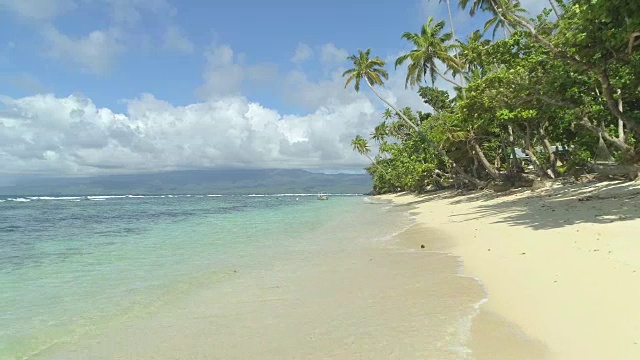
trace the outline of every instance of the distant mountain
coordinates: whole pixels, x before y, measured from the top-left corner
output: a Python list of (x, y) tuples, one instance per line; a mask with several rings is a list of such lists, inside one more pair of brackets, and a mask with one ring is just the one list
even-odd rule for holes
[(292, 193), (316, 193), (320, 192), (341, 193), (367, 193), (371, 190), (372, 184), (370, 176), (366, 174), (333, 174), (313, 173), (305, 170), (283, 169), (258, 169), (254, 170), (201, 170), (179, 171), (145, 174), (116, 175), (87, 177), (65, 177), (28, 179), (11, 186), (0, 186), (0, 194), (7, 195), (115, 195), (136, 194), (140, 195), (167, 194), (265, 194)]

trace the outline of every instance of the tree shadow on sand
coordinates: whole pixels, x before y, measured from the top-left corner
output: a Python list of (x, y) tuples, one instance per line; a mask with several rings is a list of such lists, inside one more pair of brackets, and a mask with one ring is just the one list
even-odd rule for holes
[[(578, 184), (556, 187), (532, 192), (528, 189), (518, 189), (503, 193), (497, 193), (489, 191), (461, 195), (453, 192), (441, 192), (424, 195), (420, 195), (418, 200), (405, 204), (411, 206), (434, 200), (452, 199), (451, 204), (476, 203), (477, 207), (474, 211), (450, 216), (453, 222), (467, 222), (486, 217), (496, 218), (492, 223), (503, 223), (513, 226), (529, 227), (535, 230), (555, 229), (582, 223), (603, 224), (621, 221), (628, 221), (640, 218), (640, 187), (638, 183), (630, 182), (604, 182), (595, 184)], [(514, 197), (506, 198), (509, 195), (517, 195)]]
[[(640, 218), (640, 188), (637, 183), (621, 182), (610, 182), (597, 184), (581, 184), (554, 188), (541, 191), (533, 196), (523, 196), (501, 201), (478, 205), (478, 210), (473, 212), (470, 217), (459, 221), (464, 222), (487, 216), (492, 216), (498, 219), (492, 223), (504, 223), (513, 226), (523, 226), (537, 230), (552, 229), (584, 223), (603, 224), (619, 221), (627, 221)], [(462, 199), (452, 202), (458, 204)]]

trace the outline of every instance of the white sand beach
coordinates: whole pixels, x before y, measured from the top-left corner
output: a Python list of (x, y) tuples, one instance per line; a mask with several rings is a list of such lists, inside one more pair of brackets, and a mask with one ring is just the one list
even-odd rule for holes
[[(413, 238), (413, 247), (418, 248), (436, 234), (442, 241), (437, 246), (461, 258), (465, 274), (478, 278), (489, 294), (473, 324), (471, 344), (476, 359), (640, 359), (640, 223), (640, 183), (605, 182), (580, 185), (560, 186), (536, 191), (514, 190), (509, 193), (480, 192), (463, 195), (446, 192), (423, 195), (400, 194), (381, 197), (411, 209), (424, 234)], [(543, 343), (548, 352), (539, 352), (539, 347), (518, 347), (513, 337)]]

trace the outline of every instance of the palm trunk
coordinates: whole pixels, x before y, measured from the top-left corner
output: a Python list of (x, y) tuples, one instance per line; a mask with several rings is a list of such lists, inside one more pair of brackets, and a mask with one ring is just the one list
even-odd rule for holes
[(414, 130), (418, 133), (421, 138), (430, 146), (439, 153), (448, 164), (451, 164), (452, 168), (463, 178), (478, 187), (482, 187), (484, 185), (481, 181), (470, 176), (451, 159), (448, 156), (443, 150), (432, 141), (412, 122), (401, 112), (393, 105), (385, 99), (381, 97), (371, 84), (365, 76), (365, 81), (374, 94), (383, 102), (392, 109)]
[(498, 16), (502, 21), (505, 25), (505, 27), (508, 26), (508, 22), (507, 21), (502, 15), (501, 10), (497, 8), (494, 2), (494, 0), (489, 0), (489, 1), (492, 6), (494, 10)]
[(482, 164), (485, 168), (485, 169), (490, 176), (495, 179), (498, 180), (500, 179), (500, 174), (496, 169), (488, 160), (484, 154), (482, 150), (478, 144), (475, 140), (476, 139), (472, 139), (471, 143)]
[(555, 179), (558, 175), (557, 166), (557, 159), (554, 152), (552, 147), (542, 128), (539, 131), (540, 137), (549, 157), (549, 164), (550, 168), (548, 173), (551, 177)]
[[(618, 139), (622, 142), (624, 143), (625, 141), (624, 126), (624, 122), (620, 119), (618, 119)], [(623, 113), (623, 106), (621, 90), (619, 88), (617, 92), (618, 94), (618, 108), (621, 113)]]
[(525, 147), (524, 152), (529, 156), (531, 161), (538, 176), (542, 177), (546, 174), (543, 169), (540, 163), (535, 155), (532, 145), (531, 138), (531, 133), (529, 125), (525, 123), (526, 131), (524, 139), (525, 143)]
[(557, 19), (561, 18), (560, 17), (559, 11), (558, 10), (553, 2), (553, 0), (549, 0), (550, 6), (551, 4), (552, 9), (555, 14)]
[(474, 177), (478, 178), (477, 167), (478, 169), (478, 161), (476, 156), (473, 156), (474, 163), (472, 168), (472, 172)]
[(377, 167), (385, 176), (388, 176), (388, 173), (367, 154), (365, 153), (364, 155), (369, 159), (371, 163)]
[[(452, 35), (452, 39), (455, 44), (457, 39), (456, 37), (454, 28), (452, 15), (450, 3), (450, 0), (445, 1), (447, 2), (448, 13), (450, 20), (450, 24)], [(463, 97), (464, 98), (466, 99), (466, 93), (464, 87), (465, 83), (463, 71), (462, 69), (459, 69), (461, 73), (461, 89)], [(460, 62), (457, 51), (456, 52), (456, 59), (460, 65)]]
[(515, 144), (513, 132), (513, 128), (509, 123), (508, 128), (508, 132), (509, 136), (508, 138), (511, 157), (509, 164), (510, 169), (513, 170), (517, 169), (520, 164), (515, 149)]
[(462, 88), (463, 87), (462, 84), (456, 82), (448, 78), (447, 78), (442, 74), (438, 71), (436, 71), (436, 74), (442, 78), (444, 80), (454, 85), (454, 86), (458, 86)]

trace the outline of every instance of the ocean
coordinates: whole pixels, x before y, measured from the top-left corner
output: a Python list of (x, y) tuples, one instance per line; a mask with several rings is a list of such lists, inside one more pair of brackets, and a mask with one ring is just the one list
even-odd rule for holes
[(466, 346), (471, 319), (484, 295), (475, 280), (461, 276), (456, 258), (437, 252), (423, 252), (398, 246), (396, 240), (412, 223), (405, 209), (398, 209), (363, 196), (330, 196), (329, 201), (317, 201), (315, 195), (285, 194), (268, 196), (224, 196), (208, 195), (37, 197), (0, 197), (0, 359), (51, 359), (230, 358), (406, 358), (407, 354), (456, 359), (473, 358)]

